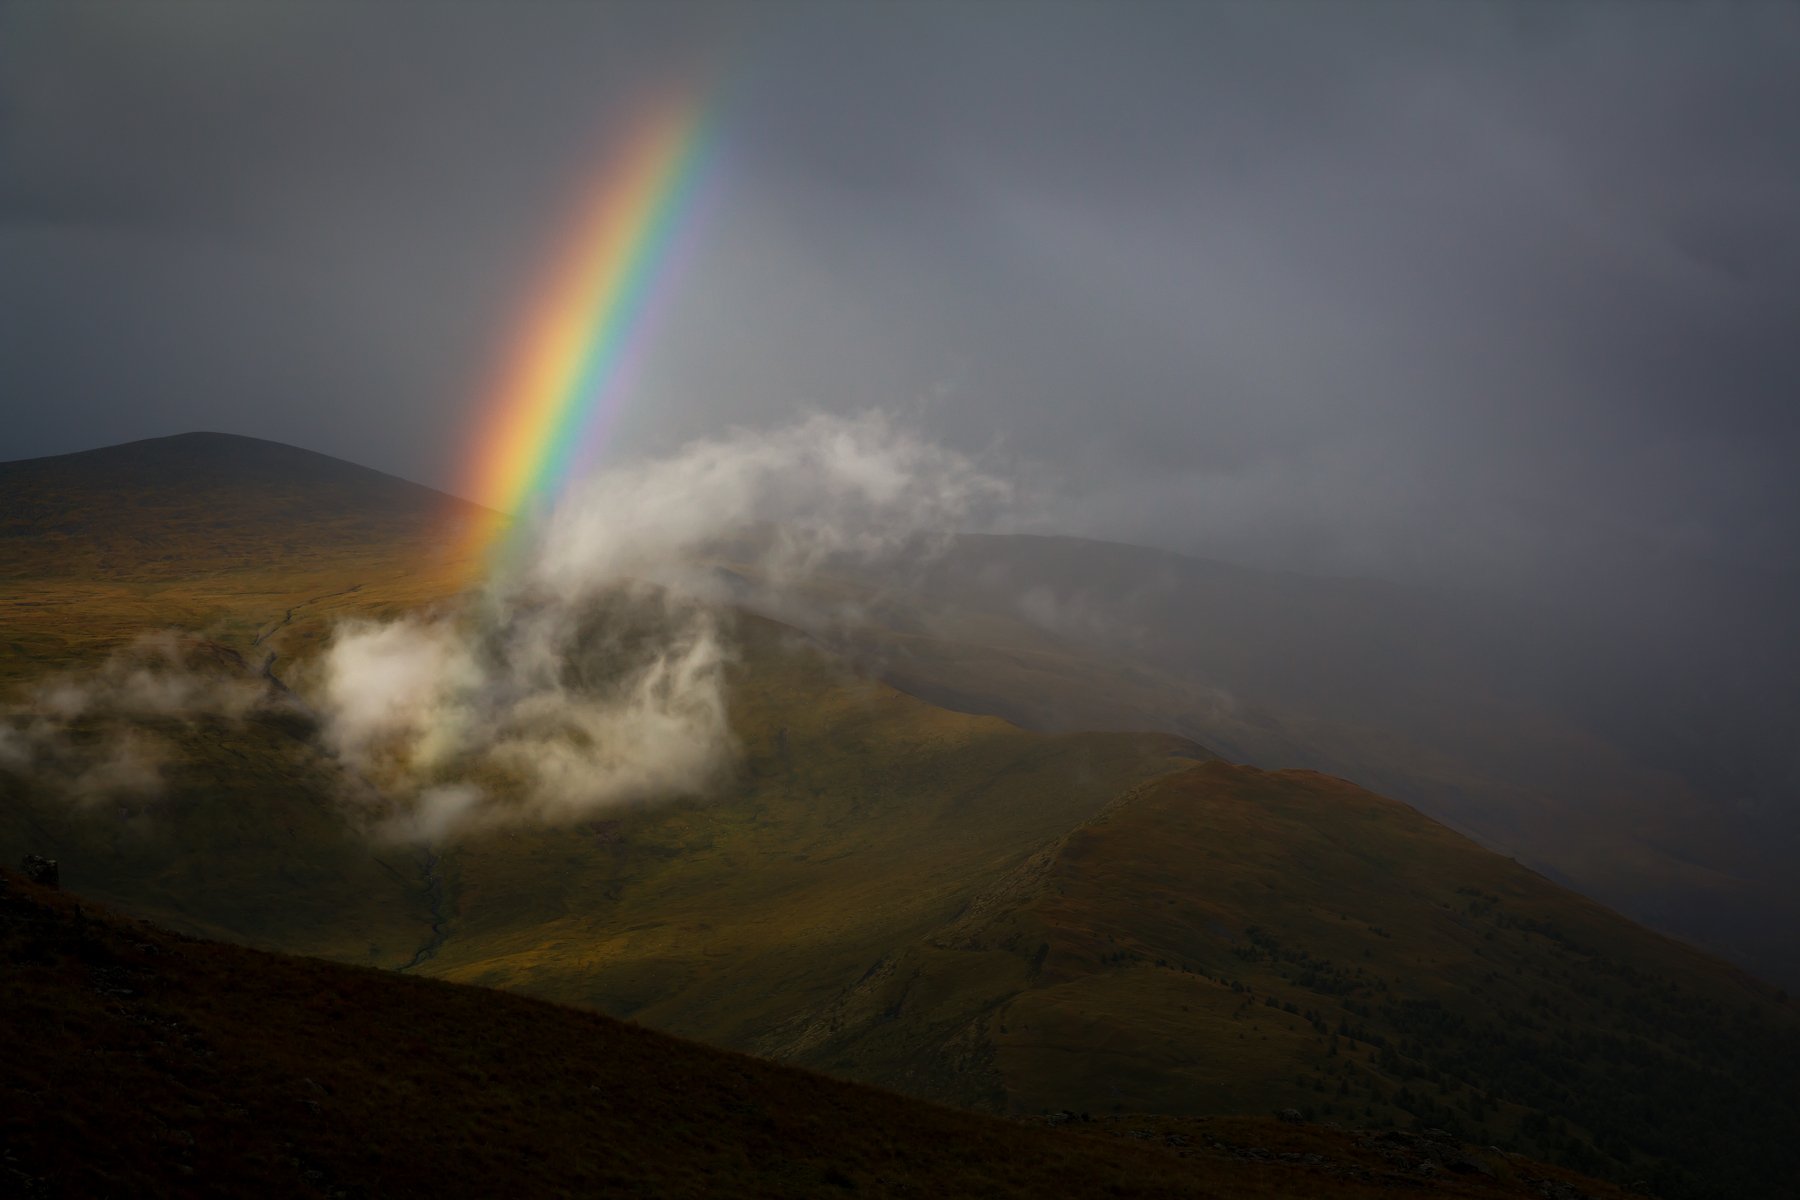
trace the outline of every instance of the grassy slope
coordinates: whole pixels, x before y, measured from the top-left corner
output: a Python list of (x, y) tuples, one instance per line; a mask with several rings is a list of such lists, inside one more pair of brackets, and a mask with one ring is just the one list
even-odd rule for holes
[[(277, 671), (318, 645), (333, 615), (391, 612), (434, 602), (461, 589), (469, 574), (465, 536), (482, 511), (414, 484), (307, 451), (246, 438), (198, 433), (0, 466), (0, 690), (15, 690), (49, 674), (89, 670), (144, 635), (175, 628), (213, 653), (220, 673), (252, 678), (268, 654), (278, 652)], [(73, 807), (17, 771), (0, 768), (0, 847), (12, 858), (27, 850), (61, 858), (69, 885), (183, 929), (262, 945), (390, 966), (406, 963), (429, 934), (430, 917), (417, 864), (407, 849), (373, 849), (328, 802), (339, 770), (286, 720), (166, 722), (160, 730), (180, 747), (164, 793), (148, 805)], [(92, 721), (78, 735), (99, 736)]]
[(892, 948), (949, 919), (990, 879), (1014, 867), (1039, 845), (1102, 809), (1121, 790), (1190, 760), (1199, 750), (1170, 735), (1030, 735), (995, 719), (950, 713), (852, 676), (763, 623), (745, 621), (731, 704), (742, 754), (736, 780), (707, 800), (606, 815), (574, 829), (519, 829), (464, 839), (445, 856), (456, 883), (457, 914), (448, 940), (426, 970), (461, 980), (521, 988), (753, 1050), (862, 974)]
[(619, 1194), (674, 1196), (1214, 1196), (1224, 1198), (1377, 1197), (1400, 1185), (1417, 1195), (1469, 1197), (1617, 1194), (1613, 1189), (1526, 1161), (1443, 1143), (1395, 1143), (1252, 1120), (1091, 1136), (1089, 1126), (1034, 1128), (933, 1106), (678, 1040), (588, 1013), (503, 994), (174, 937), (0, 875), (0, 1023), (32, 1035), (10, 1042), (0, 1102), (0, 1176), (11, 1195), (311, 1195), (344, 1196)]
[(1800, 892), (1781, 858), (1736, 813), (1731, 781), (1713, 778), (1711, 793), (1630, 751), (1582, 713), (1549, 639), (1557, 625), (1528, 629), (1524, 614), (1487, 614), (1467, 601), (1369, 581), (1310, 579), (1082, 539), (973, 536), (959, 539), (934, 569), (908, 579), (853, 574), (835, 582), (847, 593), (883, 596), (853, 644), (895, 686), (952, 708), (1001, 714), (1032, 729), (1164, 729), (1194, 738), (1239, 761), (1327, 770), (1390, 794), (1634, 916), (1782, 981), (1800, 980), (1800, 949), (1786, 931), (1800, 914)]
[[(1029, 736), (997, 720), (940, 710), (854, 675), (775, 625), (746, 618), (731, 704), (746, 755), (737, 781), (703, 807), (614, 814), (585, 831), (511, 831), (448, 849), (441, 869), (455, 886), (455, 935), (431, 968), (594, 1004), (747, 1046), (860, 972), (895, 943), (946, 918), (979, 882), (1151, 773), (1172, 768), (1181, 740), (1160, 735)], [(469, 576), (453, 533), (475, 515), (424, 489), (288, 447), (199, 434), (0, 467), (0, 493), (19, 501), (0, 572), (12, 576), (8, 632), (23, 642), (7, 662), (15, 680), (92, 665), (142, 634), (175, 625), (246, 669), (278, 650), (278, 669), (297, 681), (336, 617), (382, 617), (452, 596)], [(339, 768), (286, 721), (258, 719), (164, 728), (182, 747), (164, 796), (131, 810), (74, 809), (19, 773), (0, 769), (0, 849), (58, 856), (71, 885), (189, 931), (378, 965), (403, 965), (430, 939), (431, 915), (417, 848), (369, 845), (331, 803)], [(766, 997), (762, 1010), (720, 1003), (722, 982), (751, 975)], [(794, 944), (787, 991), (766, 988), (780, 946)]]
[(42, 674), (48, 668), (89, 666), (146, 632), (172, 627), (202, 632), (259, 663), (277, 645), (290, 656), (315, 641), (331, 611), (419, 605), (459, 591), (469, 577), (468, 532), (493, 514), (421, 486), (294, 447), (227, 435), (189, 434), (49, 458), (0, 463), (0, 637), (9, 653), (0, 657), (0, 685)]
[(14, 770), (0, 770), (0, 845), (13, 861), (28, 851), (59, 859), (66, 881), (95, 897), (192, 933), (383, 966), (404, 965), (428, 935), (430, 917), (413, 852), (403, 847), (371, 847), (327, 801), (334, 779), (317, 750), (299, 741), (277, 721), (258, 719), (240, 723), (211, 720), (190, 725), (169, 721), (163, 731), (179, 749), (163, 795), (119, 808), (109, 804), (75, 805), (42, 790), (33, 778)]
[(188, 580), (198, 573), (279, 565), (285, 571), (338, 566), (343, 557), (419, 534), (435, 534), (443, 547), (453, 548), (458, 528), (485, 515), (477, 506), (379, 472), (291, 446), (232, 435), (197, 433), (147, 440), (67, 455), (0, 463), (0, 544), (6, 545), (5, 575)]
[(823, 686), (802, 658), (751, 654), (736, 702), (747, 755), (736, 791), (706, 804), (640, 812), (569, 831), (535, 831), (466, 842), (449, 854), (459, 912), (430, 972), (596, 1006), (697, 1037), (961, 1105), (1018, 1113), (1071, 1110), (1219, 1114), (1296, 1109), (1352, 1122), (1444, 1128), (1625, 1178), (1651, 1177), (1669, 1194), (1768, 1194), (1796, 1168), (1782, 1132), (1800, 1117), (1785, 1082), (1800, 1066), (1800, 1019), (1769, 987), (1558, 887), (1404, 806), (1326, 776), (1207, 763), (1154, 779), (1108, 805), (1123, 781), (1182, 766), (1180, 741), (1123, 735), (1032, 736), (997, 722), (952, 714), (868, 685)]
[[(1313, 781), (1278, 803), (1218, 807), (1218, 789), (1187, 797), (1194, 773), (1106, 808), (1136, 784), (1184, 766), (1194, 747), (1168, 735), (1033, 735), (994, 719), (943, 710), (852, 674), (773, 624), (745, 619), (732, 708), (745, 754), (736, 781), (715, 798), (610, 814), (575, 829), (502, 832), (441, 849), (450, 935), (424, 970), (599, 1007), (687, 1034), (966, 1104), (1009, 1110), (1147, 1108), (1189, 1113), (1303, 1107), (1354, 1120), (1448, 1122), (1599, 1166), (1637, 1154), (1615, 1120), (1540, 1128), (1541, 1116), (1621, 1094), (1596, 1066), (1637, 1046), (1553, 1041), (1576, 1068), (1561, 1092), (1501, 1080), (1502, 1063), (1471, 1058), (1465, 1034), (1420, 1039), (1414, 1001), (1454, 999), (1508, 1023), (1545, 1022), (1542, 1003), (1559, 1006), (1574, 1029), (1602, 1032), (1642, 1008), (1645, 1079), (1684, 1080), (1682, 1060), (1709, 1054), (1716, 1082), (1735, 1073), (1754, 1109), (1786, 1115), (1744, 1047), (1768, 1048), (1768, 1063), (1788, 1064), (1792, 1017), (1718, 964), (1639, 930), (1394, 804)], [(279, 721), (183, 729), (185, 764), (147, 820), (49, 805), (22, 779), (0, 773), (0, 847), (62, 856), (67, 882), (184, 928), (354, 961), (398, 966), (429, 938), (431, 917), (416, 860), (357, 838), (330, 802), (333, 766)], [(370, 540), (310, 558), (289, 575), (273, 547), (183, 579), (162, 566), (13, 564), (33, 586), (89, 606), (37, 617), (59, 648), (12, 661), (16, 673), (79, 664), (144, 628), (196, 623), (250, 661), (271, 643), (302, 659), (337, 615), (393, 612), (451, 595), (465, 575), (432, 521), (398, 520)], [(1671, 1106), (1632, 1115), (1644, 1137), (1710, 1170), (1718, 1156), (1687, 1143), (1730, 1127), (1737, 1115)], [(1478, 919), (1542, 921), (1639, 973), (1617, 977), (1553, 936), (1494, 926), (1513, 960), (1470, 953), (1458, 910), (1492, 903)], [(1379, 975), (1388, 991), (1308, 997), (1276, 979), (1323, 958)], [(1680, 1025), (1748, 1007), (1753, 1015), (1697, 1049), (1677, 1044)], [(1330, 1053), (1308, 1010), (1332, 1032), (1341, 1020), (1384, 1042)], [(1484, 1091), (1481, 1114), (1468, 1113), (1468, 1089), (1418, 1084), (1419, 1072), (1462, 1078)], [(1509, 965), (1543, 986), (1491, 989), (1483, 973)], [(1395, 1054), (1350, 1077), (1340, 1067), (1373, 1045)], [(1343, 823), (1339, 813), (1370, 806), (1379, 818)], [(90, 613), (110, 622), (103, 638), (81, 625)], [(315, 505), (329, 543), (332, 505)], [(146, 589), (128, 605), (106, 589)]]
[(1139, 1111), (1224, 1113), (1292, 1105), (1335, 1120), (1439, 1126), (1626, 1177), (1652, 1177), (1669, 1194), (1773, 1195), (1800, 1167), (1788, 1130), (1800, 1121), (1800, 1106), (1787, 1082), (1800, 1067), (1800, 1014), (1768, 987), (1563, 890), (1400, 805), (1329, 777), (1207, 763), (1142, 787), (1059, 841), (975, 904), (848, 991), (794, 1050), (796, 1058), (931, 1095), (946, 1094), (938, 1079), (916, 1070), (922, 1051), (950, 1041), (991, 1062), (1007, 1109), (1024, 1112), (1095, 1105)]

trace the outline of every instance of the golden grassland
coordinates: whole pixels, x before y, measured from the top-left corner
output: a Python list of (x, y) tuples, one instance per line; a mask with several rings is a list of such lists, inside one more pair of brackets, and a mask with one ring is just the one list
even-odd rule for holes
[(476, 564), (469, 532), (493, 516), (462, 501), (325, 456), (253, 439), (198, 433), (43, 459), (0, 464), (0, 646), (0, 685), (41, 676), (46, 670), (92, 665), (146, 633), (177, 627), (212, 639), (259, 664), (271, 649), (290, 657), (316, 644), (332, 615), (348, 611), (373, 614), (436, 602), (463, 589)]
[[(359, 833), (337, 798), (342, 771), (304, 723), (274, 718), (175, 722), (162, 732), (180, 749), (163, 796), (128, 810), (68, 805), (19, 772), (0, 769), (0, 851), (60, 857), (67, 886), (188, 933), (381, 967), (403, 967), (570, 1004), (939, 1101), (1025, 1116), (1061, 1110), (1205, 1120), (1289, 1108), (1346, 1125), (1440, 1129), (1683, 1195), (1775, 1195), (1794, 1177), (1800, 1023), (1790, 1000), (1689, 948), (1648, 932), (1397, 804), (1325, 775), (1234, 767), (1173, 733), (1042, 733), (895, 690), (778, 623), (738, 613), (729, 688), (738, 765), (715, 791), (599, 813), (566, 827), (496, 829), (429, 848), (381, 843)], [(94, 663), (140, 634), (175, 625), (221, 649), (220, 670), (254, 671), (269, 650), (304, 694), (305, 669), (338, 618), (387, 616), (446, 601), (469, 579), (466, 538), (444, 532), (443, 507), (379, 499), (401, 483), (321, 486), (300, 509), (265, 500), (257, 476), (234, 483), (237, 522), (194, 524), (199, 508), (161, 499), (102, 536), (96, 487), (67, 486), (81, 512), (52, 553), (20, 523), (0, 548), (11, 684)], [(1054, 652), (1003, 643), (961, 660), (970, 697), (1032, 688), (980, 672), (1042, 672), (1035, 687), (1072, 687)]]
[[(1621, 746), (1556, 688), (1505, 682), (1506, 650), (1444, 635), (1446, 617), (1426, 596), (1368, 581), (1303, 579), (1080, 539), (973, 535), (957, 539), (919, 581), (847, 568), (821, 586), (860, 602), (867, 619), (844, 635), (842, 648), (894, 685), (948, 708), (1001, 715), (1035, 730), (1160, 729), (1191, 737), (1234, 761), (1324, 770), (1405, 800), (1436, 818), (1642, 919), (1784, 981), (1798, 968), (1780, 916), (1800, 911), (1800, 891), (1714, 802), (1733, 785), (1718, 779), (1713, 791)], [(1528, 661), (1549, 651), (1504, 622), (1496, 632)]]

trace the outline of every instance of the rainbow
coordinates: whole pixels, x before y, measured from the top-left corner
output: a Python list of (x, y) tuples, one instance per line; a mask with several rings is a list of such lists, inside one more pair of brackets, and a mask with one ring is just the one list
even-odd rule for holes
[(702, 94), (692, 89), (669, 95), (641, 112), (587, 194), (503, 359), (504, 367), (480, 418), (460, 492), (499, 515), (472, 532), (472, 547), (491, 569), (510, 529), (554, 503), (576, 473), (592, 463), (627, 395), (649, 338), (650, 319), (680, 257), (680, 243), (713, 158), (715, 122)]

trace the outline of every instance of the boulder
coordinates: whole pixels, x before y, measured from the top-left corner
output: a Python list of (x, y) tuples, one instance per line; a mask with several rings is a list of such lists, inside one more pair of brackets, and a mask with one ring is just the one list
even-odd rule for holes
[(59, 888), (59, 866), (57, 861), (29, 853), (24, 855), (21, 864), (21, 871), (27, 880), (38, 885), (51, 888)]

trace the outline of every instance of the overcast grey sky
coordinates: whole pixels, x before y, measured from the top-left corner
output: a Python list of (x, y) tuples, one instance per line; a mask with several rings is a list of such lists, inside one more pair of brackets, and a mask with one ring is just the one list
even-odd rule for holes
[(610, 451), (628, 457), (729, 425), (775, 423), (803, 409), (888, 408), (1024, 477), (1041, 498), (1023, 519), (1055, 528), (1294, 568), (1603, 597), (1660, 590), (1689, 601), (1792, 587), (1800, 511), (1800, 6), (1684, 4), (784, 4), (723, 6), (584, 4), (0, 5), (0, 458), (28, 457), (198, 428), (292, 442), (451, 488), (472, 421), (572, 194), (646, 90), (709, 59), (730, 73), (713, 197)]

